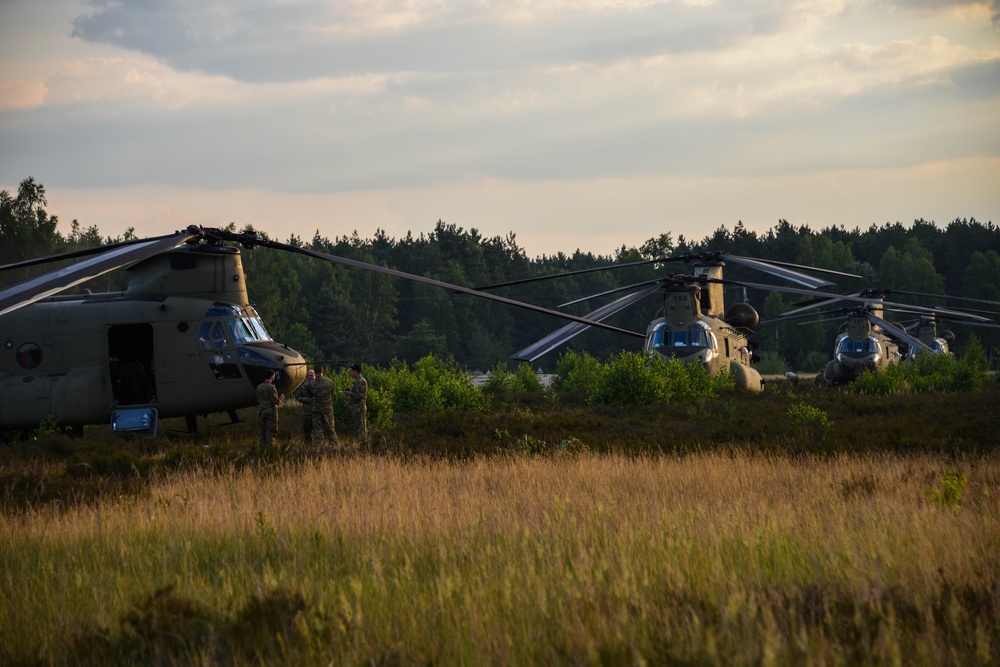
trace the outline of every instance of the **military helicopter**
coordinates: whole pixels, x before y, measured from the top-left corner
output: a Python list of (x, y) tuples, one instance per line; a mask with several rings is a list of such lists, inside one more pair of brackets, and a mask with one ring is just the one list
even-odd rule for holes
[[(221, 411), (237, 421), (236, 409), (256, 405), (255, 388), (269, 370), (275, 370), (278, 392), (289, 394), (305, 379), (306, 361), (298, 351), (271, 339), (259, 314), (250, 305), (239, 247), (264, 247), (303, 254), (324, 261), (397, 277), (627, 334), (632, 332), (553, 310), (376, 265), (272, 241), (257, 234), (193, 226), (169, 235), (102, 246), (2, 266), (0, 271), (23, 269), (67, 259), (77, 262), (0, 290), (0, 431), (33, 428), (51, 416), (61, 425), (80, 432), (85, 424), (111, 424), (111, 428), (155, 435), (158, 419), (184, 416), (188, 431), (197, 432), (197, 416)], [(126, 267), (127, 288), (122, 292), (58, 294), (65, 290), (120, 267)]]
[[(913, 334), (928, 347), (940, 354), (951, 354), (951, 346), (955, 345), (956, 337), (952, 330), (944, 329), (938, 335), (938, 324), (942, 321), (953, 321), (965, 326), (988, 328), (1000, 328), (1000, 325), (990, 324), (978, 321), (958, 320), (941, 316), (935, 313), (923, 315), (918, 319), (905, 327), (907, 332)], [(918, 356), (920, 349), (911, 347), (906, 355), (906, 360), (913, 360)], [(988, 311), (977, 310), (976, 312), (999, 314)]]
[[(955, 334), (949, 330), (944, 330), (938, 335), (936, 314), (928, 314), (921, 317), (915, 322), (905, 327), (907, 332), (915, 336), (929, 349), (938, 354), (951, 354), (950, 347), (955, 341)], [(920, 348), (911, 347), (906, 355), (906, 359), (914, 359), (919, 353)]]
[(586, 330), (588, 326), (599, 322), (655, 293), (663, 293), (663, 305), (643, 334), (632, 334), (643, 337), (645, 353), (703, 365), (713, 375), (725, 370), (732, 374), (738, 387), (756, 392), (763, 391), (763, 378), (750, 364), (758, 359), (748, 336), (759, 324), (759, 314), (744, 300), (725, 309), (724, 286), (784, 291), (789, 289), (780, 286), (727, 280), (722, 277), (726, 262), (755, 269), (815, 289), (835, 284), (803, 273), (799, 269), (857, 278), (854, 274), (787, 263), (736, 256), (721, 252), (705, 252), (592, 268), (480, 287), (484, 290), (597, 271), (643, 265), (676, 262), (691, 263), (694, 271), (693, 275), (669, 274), (657, 279), (624, 287), (564, 303), (561, 307), (631, 289), (641, 288), (585, 315), (586, 323), (571, 323), (513, 355), (512, 359), (531, 362)]
[[(823, 372), (816, 379), (817, 384), (835, 385), (852, 381), (866, 371), (879, 373), (891, 364), (914, 358), (919, 354), (947, 354), (955, 336), (947, 331), (939, 338), (936, 334), (936, 319), (941, 317), (982, 326), (989, 319), (969, 312), (940, 307), (925, 307), (884, 301), (885, 295), (893, 293), (925, 297), (940, 297), (940, 295), (875, 288), (871, 288), (846, 295), (824, 295), (771, 321), (772, 323), (804, 316), (846, 315), (846, 320), (839, 328), (834, 346), (834, 354)], [(917, 323), (909, 328), (883, 319), (886, 312), (892, 312), (919, 315)], [(815, 312), (806, 312), (844, 300), (858, 302), (858, 305)]]

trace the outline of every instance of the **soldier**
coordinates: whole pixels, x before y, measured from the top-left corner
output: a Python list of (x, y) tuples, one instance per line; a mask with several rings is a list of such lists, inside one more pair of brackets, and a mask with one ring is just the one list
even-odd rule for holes
[(339, 446), (335, 428), (335, 424), (332, 403), (332, 395), (335, 386), (331, 380), (323, 376), (324, 369), (322, 365), (318, 364), (314, 367), (316, 377), (311, 387), (313, 431), (317, 444), (325, 444), (335, 447)]
[(361, 442), (367, 438), (366, 408), (366, 401), (368, 386), (366, 379), (362, 376), (360, 364), (353, 364), (349, 370), (349, 375), (356, 380), (351, 389), (344, 392), (350, 399), (344, 404), (351, 412), (354, 425), (354, 434)]
[(275, 371), (268, 369), (265, 375), (265, 380), (256, 387), (256, 395), (259, 408), (260, 430), (260, 446), (272, 446), (278, 429), (278, 421), (277, 406), (282, 402), (283, 396), (278, 394), (277, 389), (274, 385)]
[(302, 383), (296, 391), (295, 396), (302, 406), (302, 434), (303, 440), (306, 445), (312, 444), (313, 427), (312, 412), (312, 389), (316, 376), (315, 371), (311, 369), (307, 371), (306, 380)]

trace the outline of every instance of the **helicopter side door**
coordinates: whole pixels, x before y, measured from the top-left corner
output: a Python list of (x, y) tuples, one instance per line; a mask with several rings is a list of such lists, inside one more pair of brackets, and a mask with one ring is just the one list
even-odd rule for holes
[(114, 400), (123, 405), (146, 405), (155, 401), (157, 394), (156, 390), (153, 345), (153, 326), (148, 323), (110, 325), (108, 332), (109, 369), (113, 396)]

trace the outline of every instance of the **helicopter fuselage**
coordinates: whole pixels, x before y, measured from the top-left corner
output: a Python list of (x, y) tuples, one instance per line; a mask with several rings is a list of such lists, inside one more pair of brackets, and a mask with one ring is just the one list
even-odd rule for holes
[(889, 364), (899, 362), (903, 357), (898, 343), (883, 333), (870, 327), (864, 334), (845, 332), (838, 335), (833, 359), (828, 363), (825, 375), (828, 382), (833, 383), (851, 382), (859, 377), (866, 371), (877, 373), (882, 372)]
[(259, 316), (247, 302), (239, 253), (231, 250), (186, 248), (157, 256), (130, 269), (129, 288), (123, 292), (49, 297), (0, 317), (0, 430), (32, 428), (50, 417), (63, 426), (108, 423), (113, 409), (126, 406), (154, 406), (160, 418), (230, 412), (256, 404), (255, 389), (269, 370), (275, 370), (279, 393), (292, 392), (305, 378), (305, 361), (297, 351), (271, 340)]
[(0, 319), (3, 350), (0, 359), (0, 429), (30, 428), (52, 415), (60, 425), (106, 423), (115, 405), (154, 405), (161, 418), (234, 410), (256, 404), (255, 389), (269, 367), (277, 371), (279, 392), (290, 392), (305, 375), (304, 360), (296, 351), (271, 341), (252, 308), (188, 297), (132, 298), (120, 295), (90, 295), (79, 297), (57, 297), (31, 305)]
[(683, 285), (666, 289), (663, 316), (653, 320), (647, 327), (644, 349), (647, 353), (680, 360), (686, 363), (700, 363), (712, 376), (724, 371), (731, 372), (738, 387), (755, 391), (763, 391), (763, 381), (758, 371), (750, 366), (753, 357), (747, 337), (741, 330), (714, 314), (722, 306), (721, 289), (714, 297), (716, 308), (711, 310), (711, 314), (705, 314), (702, 303), (702, 290), (696, 285)]

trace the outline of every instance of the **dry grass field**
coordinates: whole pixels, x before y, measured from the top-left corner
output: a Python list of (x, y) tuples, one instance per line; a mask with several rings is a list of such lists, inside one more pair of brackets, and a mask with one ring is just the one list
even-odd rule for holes
[(908, 453), (775, 454), (736, 447), (684, 454), (565, 453), (540, 456), (509, 454), (448, 458), (352, 453), (181, 469), (157, 475), (139, 493), (112, 494), (67, 506), (53, 502), (0, 513), (0, 664), (373, 664), (377, 665), (676, 664), (680, 665), (997, 664), (1000, 660), (1000, 454)]

